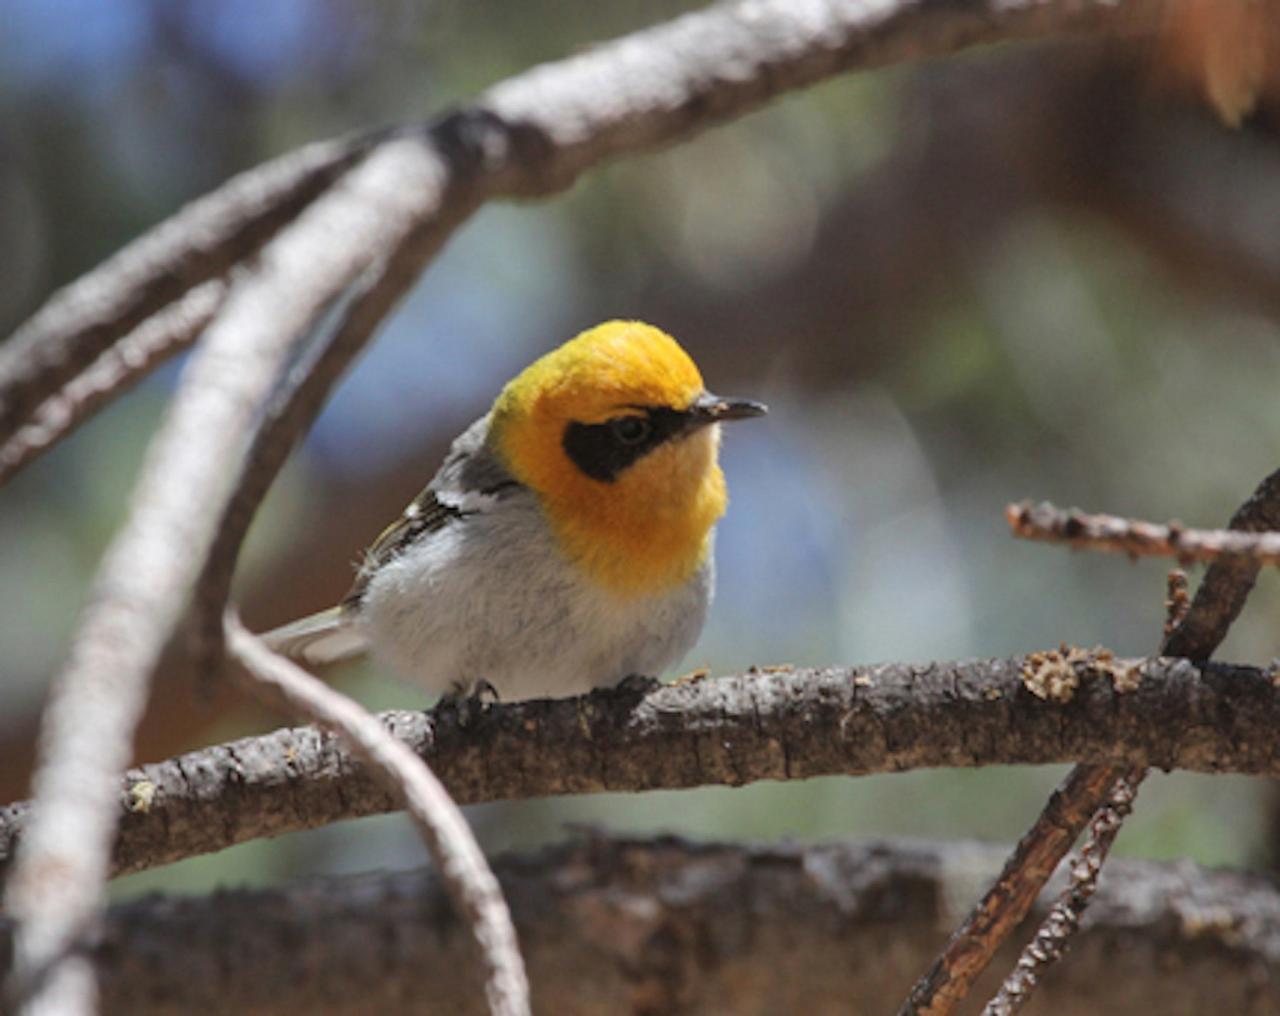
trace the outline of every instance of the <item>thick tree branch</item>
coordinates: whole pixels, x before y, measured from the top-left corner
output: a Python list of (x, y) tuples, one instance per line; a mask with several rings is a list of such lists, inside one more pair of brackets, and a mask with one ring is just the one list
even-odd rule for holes
[[(956, 904), (1000, 867), (1002, 848), (892, 841), (852, 845), (748, 847), (595, 837), (528, 855), (498, 858), (493, 865), (514, 913), (528, 961), (536, 1011), (548, 1013), (726, 1013), (753, 1016), (799, 1011), (814, 1016), (882, 1016), (886, 1000), (899, 997), (957, 917)], [(481, 1014), (479, 978), (467, 960), (468, 940), (436, 879), (425, 872), (404, 872), (318, 880), (268, 890), (226, 891), (203, 897), (152, 897), (110, 908), (93, 957), (101, 980), (105, 1012), (147, 1016), (210, 1012), (261, 1014), (288, 1012)], [(1051, 971), (1027, 1011), (1052, 1016), (1199, 1016), (1207, 1012), (1257, 1016), (1272, 1012), (1280, 974), (1280, 895), (1271, 881), (1254, 876), (1121, 860), (1110, 862), (1068, 964)], [(10, 928), (0, 918), (0, 972)]]
[[(1096, 673), (1081, 665), (1079, 686), (1067, 704), (1041, 699), (1024, 686), (1024, 659), (1010, 659), (754, 673), (663, 686), (641, 696), (610, 689), (579, 698), (494, 705), (463, 730), (453, 710), (383, 713), (382, 721), (425, 760), (460, 804), (555, 795), (728, 785), (836, 774), (858, 775), (926, 767), (1088, 762), (1280, 776), (1280, 694), (1269, 671), (1225, 665), (1198, 667), (1177, 659), (1127, 661), (1118, 675), (1142, 679), (1132, 691), (1116, 691), (1116, 673)], [(309, 726), (241, 740), (131, 770), (115, 792), (122, 823), (115, 856), (116, 873), (128, 873), (253, 839), (396, 809), (396, 801), (334, 739)], [(0, 808), (0, 865), (27, 820), (28, 804)]]
[(227, 620), (227, 639), (232, 656), (249, 670), (246, 681), (251, 690), (273, 702), (282, 698), (289, 710), (333, 729), (405, 807), (423, 839), (450, 896), (478, 946), (485, 971), (484, 992), (491, 1016), (526, 1016), (530, 1012), (528, 984), (507, 905), (486, 860), (461, 813), (429, 768), (402, 742), (395, 738), (364, 708), (284, 658), (275, 654), (230, 615)]
[[(1117, 11), (1159, 10), (1138, 0), (977, 0), (874, 6), (852, 0), (799, 8), (770, 2), (713, 9), (533, 72), (491, 90), (477, 105), (416, 134), (397, 134), (382, 142), (317, 200), (311, 185), (356, 160), (367, 141), (310, 148), (302, 169), (283, 159), (272, 182), (306, 213), (265, 247), (254, 275), (236, 285), (193, 362), (170, 417), (153, 442), (129, 519), (109, 551), (74, 639), (69, 664), (54, 684), (36, 776), (36, 808), (7, 890), (6, 905), (20, 918), (15, 967), (20, 996), (68, 1013), (88, 1011), (93, 984), (84, 961), (67, 959), (98, 906), (115, 819), (114, 780), (123, 767), (160, 645), (170, 636), (228, 499), (226, 479), (243, 460), (248, 423), (278, 379), (292, 342), (323, 308), (379, 257), (409, 261), (423, 237), (479, 200), (502, 195), (550, 194), (603, 158), (664, 143), (851, 67), (938, 55), (987, 41), (1116, 24)], [(199, 221), (206, 244), (163, 227), (114, 266), (106, 265), (32, 319), (0, 356), (0, 436), (5, 437), (115, 339), (191, 286), (225, 272), (227, 255), (243, 240), (242, 220), (253, 221), (246, 250), (256, 250), (288, 218), (251, 176), (238, 184), (254, 196), (259, 213), (247, 216), (224, 191), (168, 226), (185, 235)]]

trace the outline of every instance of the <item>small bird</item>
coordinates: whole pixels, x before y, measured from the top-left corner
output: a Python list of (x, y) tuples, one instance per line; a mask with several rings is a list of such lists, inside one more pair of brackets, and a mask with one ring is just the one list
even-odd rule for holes
[(690, 651), (703, 626), (714, 588), (713, 528), (727, 507), (726, 485), (718, 460), (721, 421), (761, 416), (767, 407), (755, 401), (711, 396), (690, 356), (668, 334), (642, 322), (614, 320), (591, 328), (534, 362), (503, 388), (489, 412), (457, 437), (435, 478), (367, 550), (351, 590), (338, 606), (272, 631), (264, 637), (275, 650), (309, 664), (331, 663), (369, 650), (403, 678), (434, 693), (463, 697), (490, 688), (502, 701), (575, 695), (634, 677), (656, 677)]

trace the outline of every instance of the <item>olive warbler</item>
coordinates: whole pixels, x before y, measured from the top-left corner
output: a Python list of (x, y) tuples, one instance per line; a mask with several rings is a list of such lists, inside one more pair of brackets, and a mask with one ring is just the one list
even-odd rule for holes
[(455, 440), (443, 465), (425, 489), (368, 549), (353, 587), (339, 606), (269, 632), (266, 641), (279, 651), (310, 664), (329, 663), (370, 649), (401, 676), (435, 693), (466, 694), (487, 685), (504, 700), (574, 695), (636, 675), (656, 676), (685, 656), (702, 629), (714, 587), (713, 528), (728, 504), (725, 483), (718, 461), (719, 422), (763, 415), (760, 402), (711, 396), (690, 356), (666, 333), (637, 321), (610, 321), (590, 329), (534, 362), (503, 388), (490, 411)]

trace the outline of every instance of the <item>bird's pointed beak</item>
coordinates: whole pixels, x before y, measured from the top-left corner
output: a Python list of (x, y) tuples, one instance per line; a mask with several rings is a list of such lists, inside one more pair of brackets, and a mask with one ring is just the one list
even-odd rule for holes
[(690, 405), (689, 412), (696, 422), (708, 424), (722, 421), (743, 419), (762, 416), (767, 413), (767, 406), (755, 400), (722, 397), (704, 392)]

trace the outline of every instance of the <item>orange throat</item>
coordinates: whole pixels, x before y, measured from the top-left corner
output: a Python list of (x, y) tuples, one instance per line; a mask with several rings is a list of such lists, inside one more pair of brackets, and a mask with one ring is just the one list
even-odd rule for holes
[(709, 427), (682, 440), (654, 450), (611, 483), (595, 481), (581, 475), (566, 475), (557, 495), (542, 497), (553, 530), (567, 556), (594, 582), (613, 594), (628, 598), (665, 593), (689, 581), (711, 552), (711, 531), (727, 506), (726, 484), (717, 460), (718, 427)]

